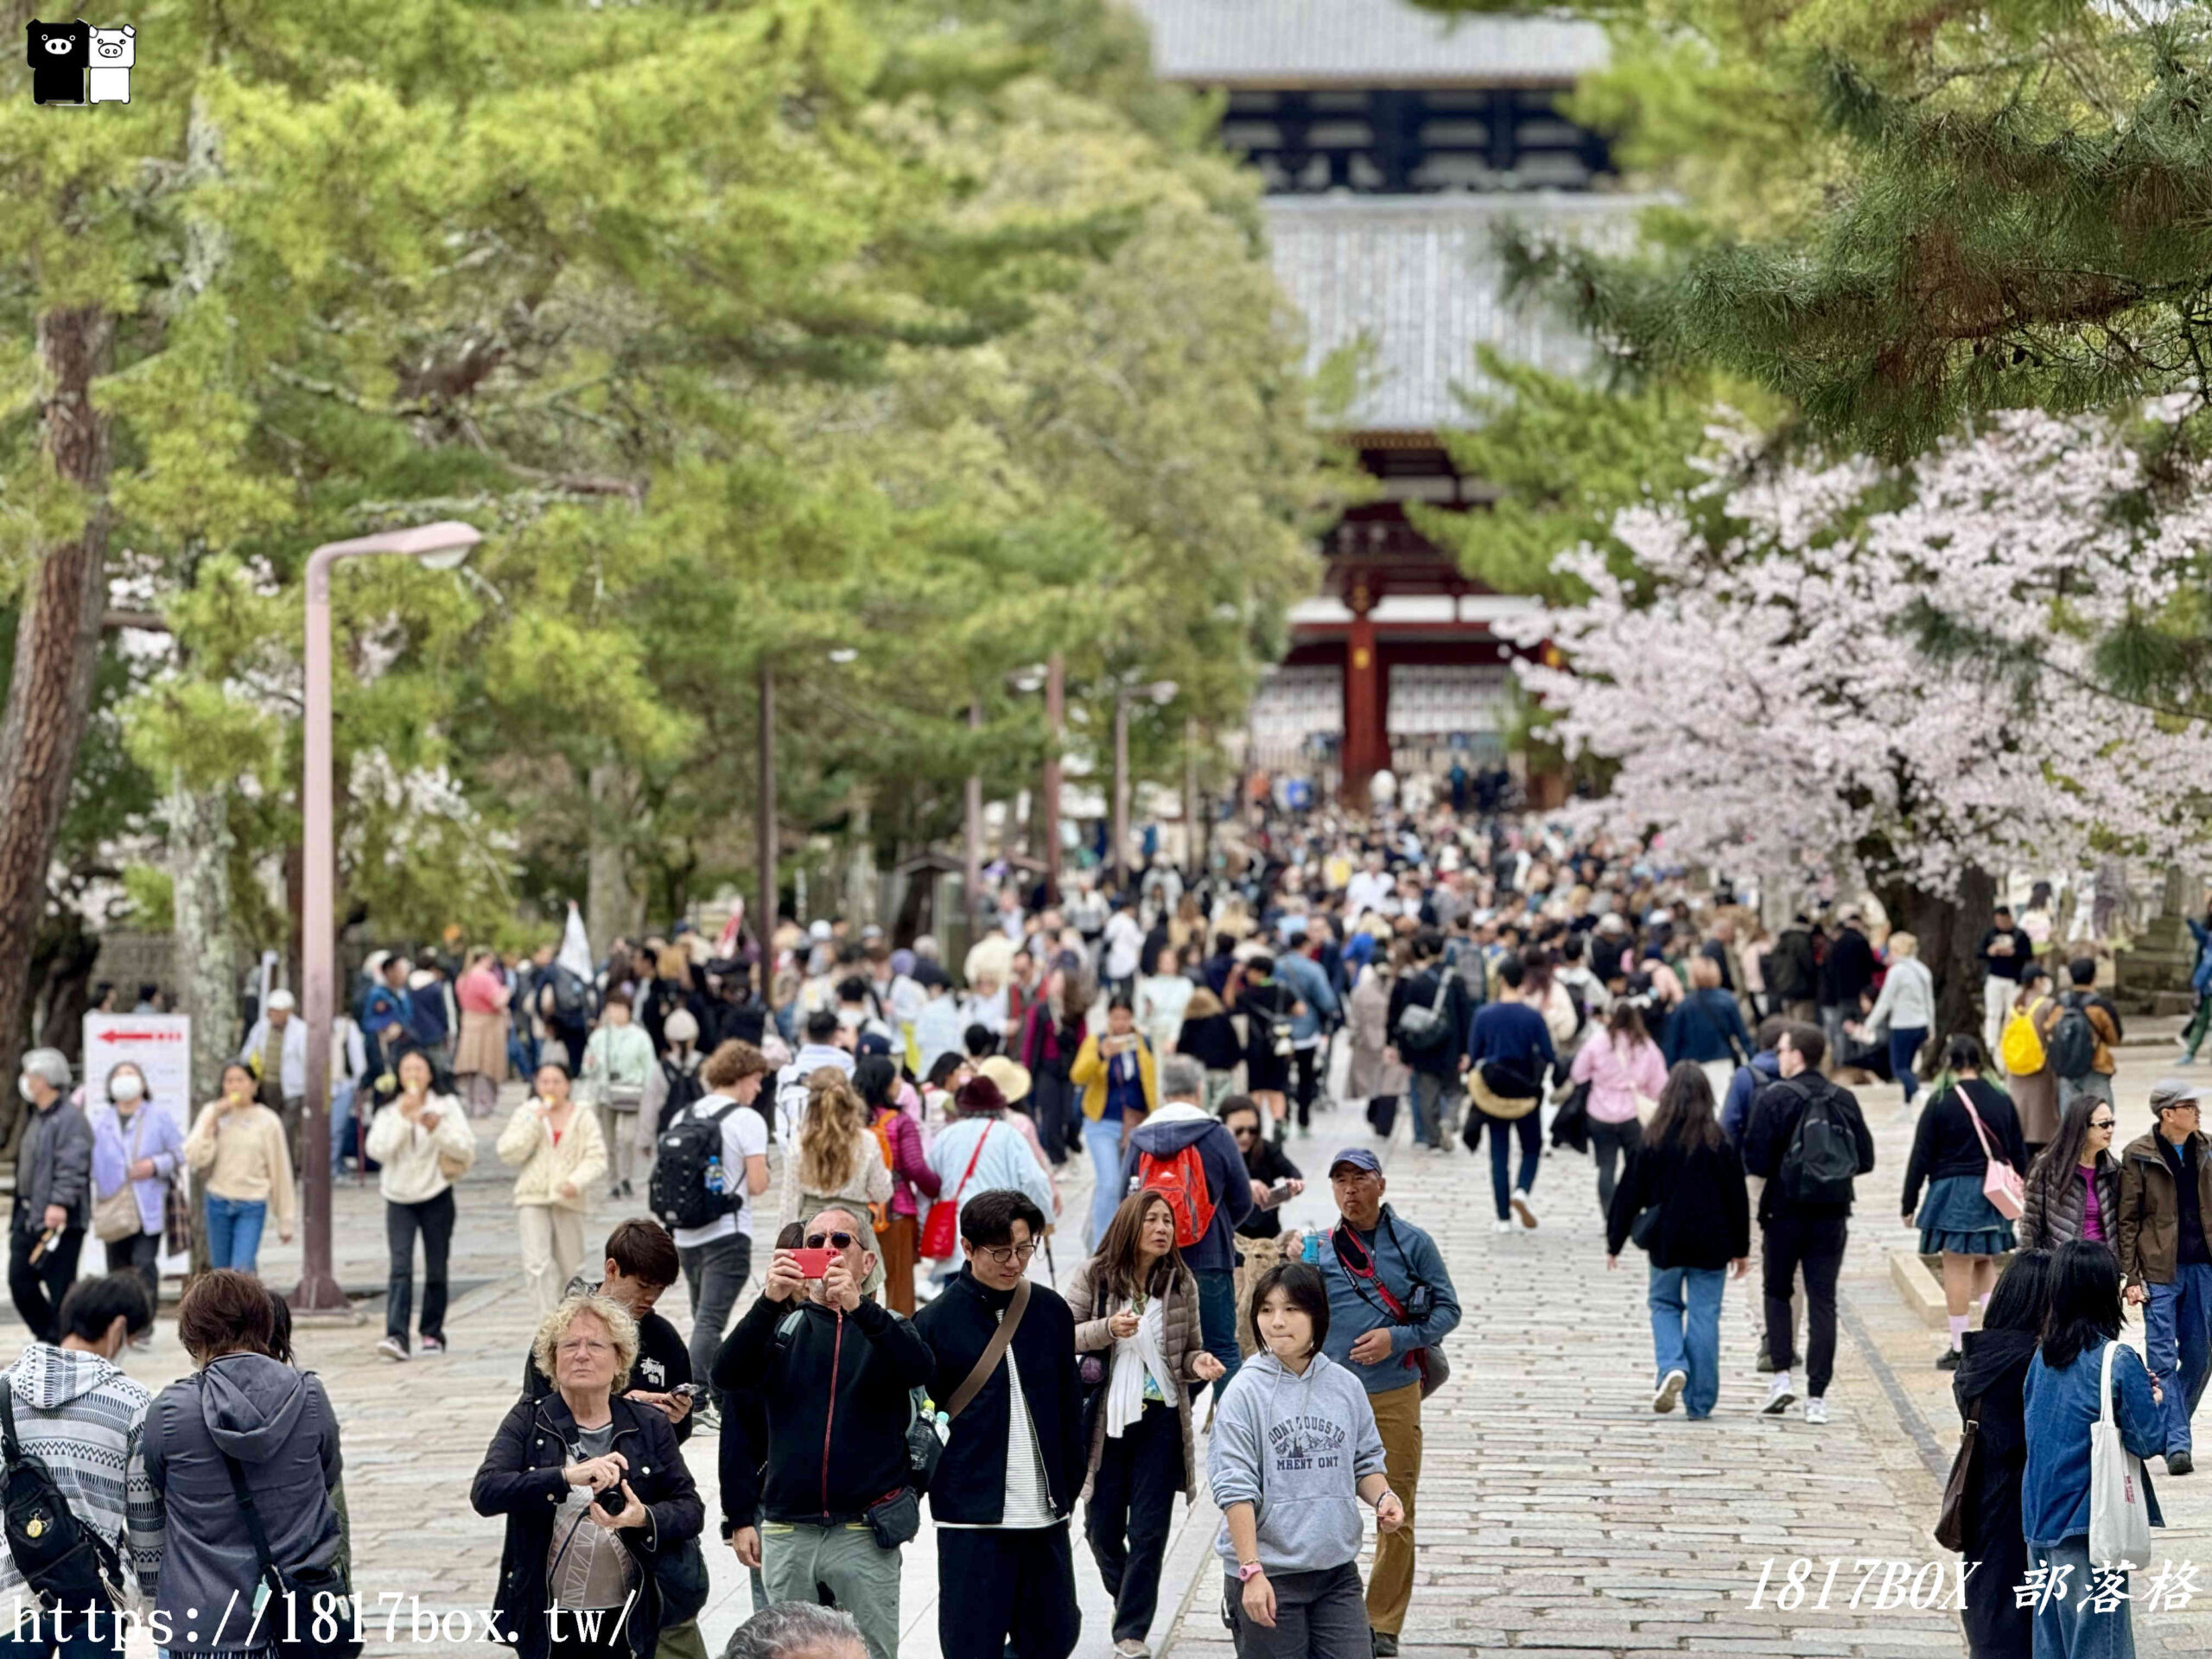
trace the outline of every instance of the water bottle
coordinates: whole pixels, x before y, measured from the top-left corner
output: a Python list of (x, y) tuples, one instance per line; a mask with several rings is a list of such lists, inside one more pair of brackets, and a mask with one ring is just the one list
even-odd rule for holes
[(1320, 1238), (1318, 1233), (1307, 1232), (1302, 1241), (1301, 1259), (1306, 1263), (1318, 1266), (1321, 1261), (1320, 1248)]
[(718, 1195), (725, 1192), (725, 1179), (719, 1155), (712, 1155), (709, 1159), (704, 1175), (704, 1185), (709, 1192)]

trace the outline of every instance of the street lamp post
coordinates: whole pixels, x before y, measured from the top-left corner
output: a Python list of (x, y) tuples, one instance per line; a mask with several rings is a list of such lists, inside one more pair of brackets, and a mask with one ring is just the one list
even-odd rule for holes
[(384, 554), (410, 556), (432, 569), (456, 569), (481, 537), (468, 524), (448, 521), (318, 546), (307, 561), (305, 581), (305, 775), (302, 963), (307, 1027), (307, 1086), (301, 1130), (305, 1163), (302, 1277), (290, 1301), (296, 1313), (332, 1313), (348, 1306), (333, 1272), (331, 1185), (327, 1146), (331, 1044), (335, 999), (334, 842), (333, 771), (330, 571), (336, 560), (349, 556)]

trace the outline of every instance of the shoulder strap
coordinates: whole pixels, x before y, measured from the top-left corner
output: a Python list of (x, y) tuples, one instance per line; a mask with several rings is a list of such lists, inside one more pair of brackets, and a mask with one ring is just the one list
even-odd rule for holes
[(12, 1381), (9, 1376), (0, 1373), (0, 1456), (4, 1456), (6, 1466), (12, 1468), (22, 1461), (22, 1452), (16, 1432), (12, 1405)]
[(1024, 1315), (1030, 1299), (1030, 1282), (1025, 1276), (1017, 1287), (1011, 1303), (971, 1371), (953, 1395), (945, 1409), (948, 1420), (957, 1419), (977, 1395), (1002, 1359)]
[(2098, 1416), (2096, 1421), (2101, 1425), (2111, 1423), (2115, 1421), (2112, 1401), (2113, 1383), (2113, 1367), (2115, 1352), (2120, 1344), (2114, 1340), (2107, 1342), (2101, 1360), (2101, 1374)]
[(1436, 992), (1431, 1006), (1432, 1014), (1439, 1016), (1442, 1014), (1447, 1000), (1450, 985), (1450, 975), (1440, 967)]
[[(953, 1196), (956, 1218), (958, 1212), (957, 1205), (972, 1175), (993, 1123), (986, 1120), (961, 1180)], [(1027, 1280), (1020, 1295), (1026, 1296)]]
[(237, 1459), (227, 1452), (220, 1453), (257, 1555), (264, 1580), (267, 1581), (272, 1596), (283, 1596), (286, 1587), (276, 1565), (255, 1502)]

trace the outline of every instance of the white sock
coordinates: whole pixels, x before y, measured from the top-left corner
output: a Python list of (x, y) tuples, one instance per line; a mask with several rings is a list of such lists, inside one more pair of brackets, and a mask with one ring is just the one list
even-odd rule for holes
[(1777, 1391), (1791, 1391), (1793, 1388), (1791, 1372), (1785, 1370), (1774, 1373), (1770, 1383), (1770, 1389)]
[(1948, 1316), (1951, 1350), (1956, 1351), (1962, 1348), (1962, 1337), (1970, 1324), (1971, 1315)]

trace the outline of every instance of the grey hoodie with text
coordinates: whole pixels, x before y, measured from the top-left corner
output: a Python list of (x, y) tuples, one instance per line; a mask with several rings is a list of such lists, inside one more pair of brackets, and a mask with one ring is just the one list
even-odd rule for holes
[[(1264, 1351), (1244, 1363), (1221, 1395), (1212, 1421), (1207, 1474), (1217, 1507), (1250, 1502), (1256, 1509), (1258, 1560), (1269, 1575), (1335, 1568), (1357, 1560), (1363, 1541), (1357, 1483), (1367, 1475), (1384, 1472), (1384, 1448), (1364, 1387), (1347, 1369), (1317, 1352), (1302, 1378)], [(1225, 1518), (1217, 1540), (1217, 1552), (1233, 1572), (1236, 1558)]]

